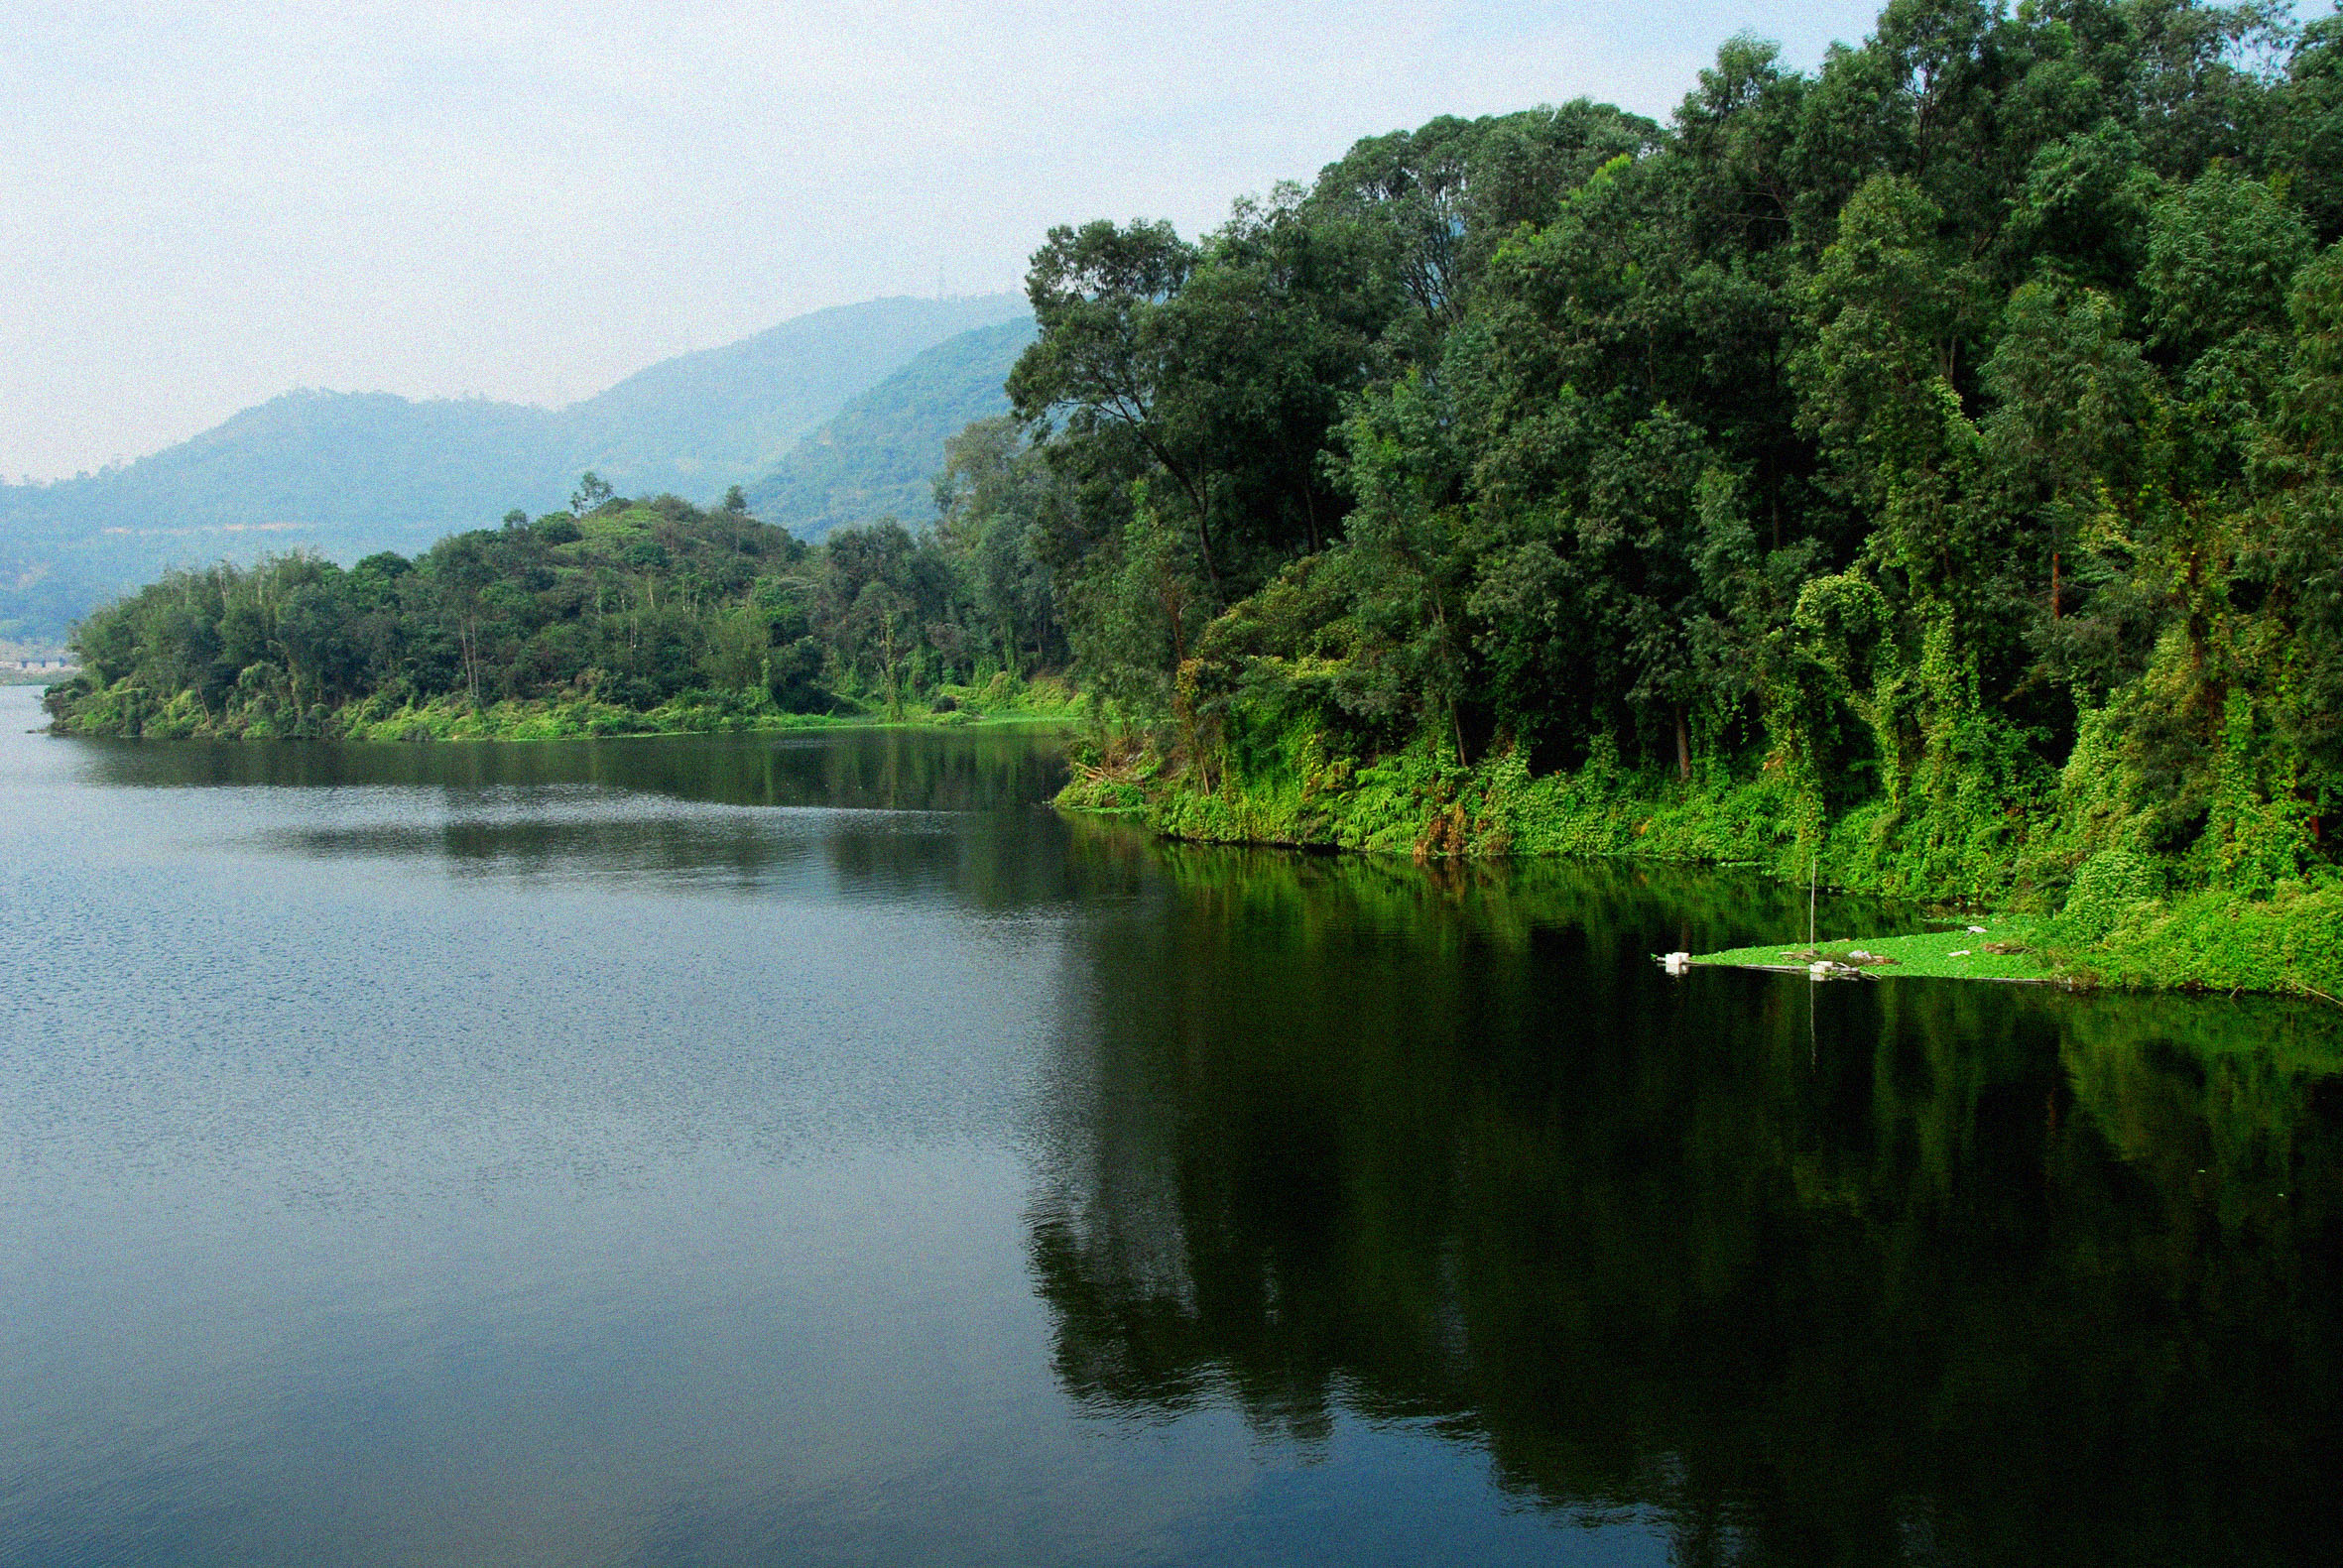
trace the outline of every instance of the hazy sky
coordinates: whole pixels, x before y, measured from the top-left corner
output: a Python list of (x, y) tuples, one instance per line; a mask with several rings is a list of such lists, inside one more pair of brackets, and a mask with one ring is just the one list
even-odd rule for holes
[(905, 292), (1011, 290), (1048, 224), (1091, 217), (1170, 216), (1187, 233), (1218, 220), (1232, 196), (1312, 175), (1356, 138), (1451, 112), (1475, 115), (1588, 94), (1665, 115), (1727, 35), (1746, 27), (1781, 40), (1799, 65), (1869, 29), (1873, 4), (1665, 0), (1628, 9), (1573, 3), (1041, 3), (770, 4), (587, 3), (72, 4), (12, 0), (0, 39), (0, 475), (50, 477), (156, 449), (279, 392), (305, 386), (566, 403), (668, 354), (723, 343), (809, 308)]

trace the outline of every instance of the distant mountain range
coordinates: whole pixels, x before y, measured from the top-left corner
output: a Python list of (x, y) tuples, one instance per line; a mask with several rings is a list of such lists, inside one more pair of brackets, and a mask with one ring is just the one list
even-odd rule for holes
[(1029, 315), (962, 333), (921, 353), (899, 371), (861, 395), (797, 445), (772, 471), (746, 489), (753, 514), (814, 540), (834, 528), (891, 516), (913, 524), (933, 515), (932, 485), (946, 440), (971, 422), (1009, 412), (1003, 385), (1019, 354), (1037, 333)]
[(967, 422), (1006, 409), (1000, 382), (1033, 328), (1024, 299), (1005, 295), (945, 300), (891, 299), (811, 312), (727, 346), (668, 359), (568, 408), (550, 410), (478, 399), (415, 401), (384, 393), (290, 392), (164, 451), (85, 477), (40, 485), (0, 485), (0, 642), (53, 646), (88, 608), (173, 566), (303, 546), (345, 560), (385, 547), (413, 551), (451, 532), (488, 525), (516, 506), (536, 515), (562, 506), (581, 472), (591, 468), (627, 495), (672, 491), (705, 503), (739, 483), (772, 511), (762, 514), (807, 535), (893, 511), (913, 521), (928, 514), (927, 481), (941, 461), (943, 439)]

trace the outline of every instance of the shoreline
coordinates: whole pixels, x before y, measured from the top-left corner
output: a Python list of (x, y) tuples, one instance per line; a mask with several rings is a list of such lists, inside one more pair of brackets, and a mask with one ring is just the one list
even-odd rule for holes
[[(2021, 844), (1952, 868), (1947, 877), (1925, 857), (1904, 858), (1864, 810), (1825, 824), (1812, 848), (1800, 850), (1794, 805), (1776, 781), (1711, 779), (1668, 789), (1618, 770), (1531, 779), (1512, 762), (1441, 775), (1386, 762), (1342, 775), (1198, 794), (1159, 789), (1136, 775), (1077, 777), (1054, 801), (1059, 810), (1137, 820), (1165, 839), (1428, 859), (1583, 858), (1753, 870), (1777, 883), (1804, 883), (1812, 856), (1829, 891), (1974, 913), (1990, 927), (2025, 925), (2033, 958), (2025, 973), (1988, 973), (1968, 956), (1954, 967), (1948, 942), (1926, 963), (1911, 962), (1902, 950), (1913, 937), (1853, 937), (1821, 945), (1895, 953), (1900, 974), (1911, 978), (2035, 980), (2071, 989), (2294, 997), (2343, 1006), (2343, 885), (2297, 881), (2255, 893), (2215, 886), (2131, 886), (2125, 863), (2140, 857), (2077, 843), (2056, 883), (2035, 883), (2045, 859), (2020, 860)], [(1804, 945), (1802, 936), (1786, 943), (1686, 957), (1702, 967), (1787, 968), (1780, 952)], [(2037, 853), (2055, 823), (2035, 822)]]
[(954, 705), (942, 709), (909, 704), (899, 717), (880, 712), (789, 713), (742, 693), (689, 693), (649, 710), (623, 707), (588, 697), (510, 699), (479, 705), (466, 701), (392, 702), (380, 694), (335, 706), (279, 704), (236, 709), (216, 717), (185, 692), (159, 703), (142, 690), (113, 688), (104, 707), (77, 709), (75, 723), (54, 714), (46, 733), (74, 738), (236, 743), (297, 740), (357, 743), (509, 742), (740, 733), (782, 734), (848, 728), (957, 729), (1017, 723), (1070, 723), (1078, 713), (1078, 697), (1053, 681), (1014, 689), (999, 685), (938, 691)]
[(951, 721), (938, 716), (892, 718), (855, 715), (817, 716), (808, 722), (732, 724), (697, 727), (656, 727), (547, 733), (522, 733), (511, 730), (488, 730), (404, 736), (369, 734), (282, 734), (248, 731), (234, 734), (203, 732), (185, 735), (127, 735), (60, 728), (53, 722), (31, 731), (47, 738), (140, 743), (164, 746), (193, 743), (221, 746), (291, 744), (422, 746), (451, 744), (530, 745), (581, 741), (685, 739), (724, 735), (782, 735), (859, 730), (950, 731), (1026, 727), (1062, 727), (1079, 721), (1072, 715), (1009, 713)]

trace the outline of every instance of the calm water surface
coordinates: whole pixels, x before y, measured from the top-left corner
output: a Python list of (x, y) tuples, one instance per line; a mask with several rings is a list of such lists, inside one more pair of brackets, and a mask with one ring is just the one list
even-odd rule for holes
[(31, 692), (7, 690), (0, 720), (0, 1564), (2322, 1563), (2343, 1557), (2343, 1015), (2284, 1005), (2103, 998), (1914, 981), (1822, 988), (1742, 973), (1665, 979), (1651, 951), (1788, 936), (1803, 899), (1736, 876), (1565, 865), (1478, 871), (1172, 847), (1039, 810), (1060, 776), (1047, 735), (991, 732), (390, 748), (138, 746), (42, 738)]

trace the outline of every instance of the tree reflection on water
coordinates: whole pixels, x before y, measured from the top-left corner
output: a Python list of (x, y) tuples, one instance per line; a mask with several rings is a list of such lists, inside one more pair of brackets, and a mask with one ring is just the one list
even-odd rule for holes
[(1661, 948), (1775, 937), (1802, 919), (1802, 894), (1717, 875), (1594, 865), (1447, 869), (1159, 846), (1103, 830), (1078, 837), (1078, 862), (1141, 891), (1148, 916), (1099, 922), (1071, 972), (1082, 1027), (1067, 1030), (1048, 1118), (1052, 1175), (1032, 1219), (1032, 1266), (1055, 1319), (1057, 1377), (1095, 1412), (1151, 1420), (1229, 1401), (1269, 1440), (1323, 1445), (1339, 1415), (1415, 1421), (1485, 1448), (1501, 1486), (1567, 1516), (1657, 1509), (1684, 1562), (2343, 1561), (2330, 1482), (2343, 1455), (2337, 1226), (2343, 1059), (2334, 1015), (2301, 1008), (1906, 981), (1813, 989), (1794, 979), (1712, 972), (1669, 983), (1646, 956)]

